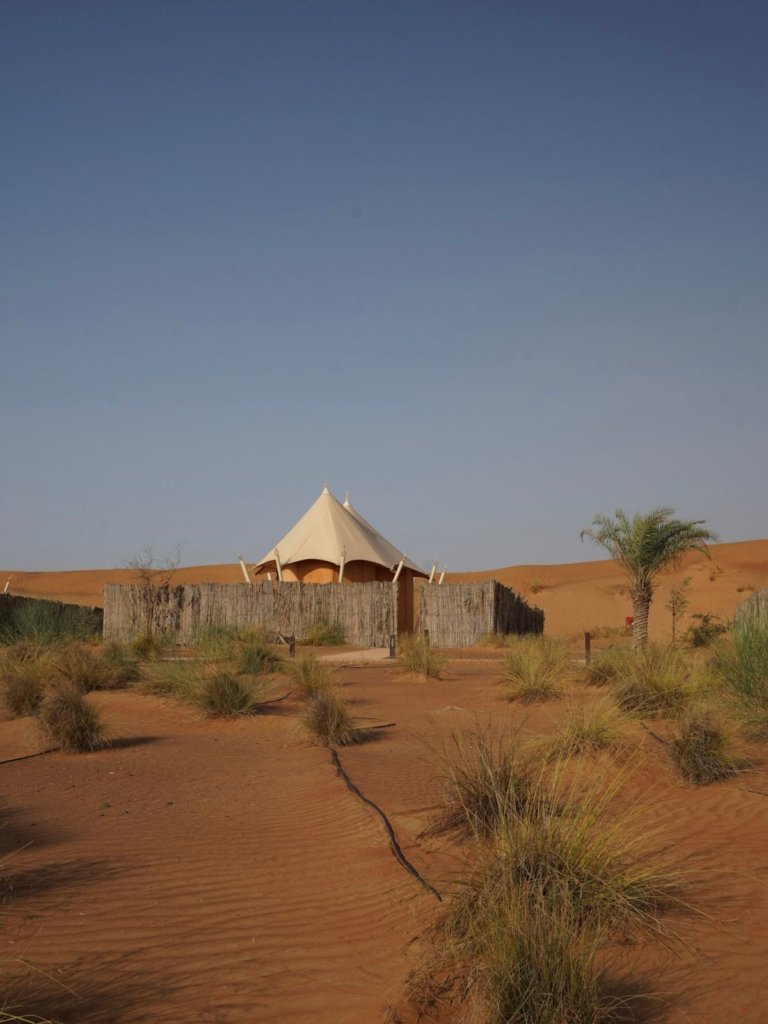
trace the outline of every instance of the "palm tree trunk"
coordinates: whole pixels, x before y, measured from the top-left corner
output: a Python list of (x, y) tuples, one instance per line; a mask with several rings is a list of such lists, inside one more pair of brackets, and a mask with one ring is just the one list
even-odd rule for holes
[(632, 636), (632, 649), (638, 649), (644, 647), (648, 641), (648, 626), (649, 610), (652, 597), (652, 589), (644, 587), (632, 592), (633, 615)]

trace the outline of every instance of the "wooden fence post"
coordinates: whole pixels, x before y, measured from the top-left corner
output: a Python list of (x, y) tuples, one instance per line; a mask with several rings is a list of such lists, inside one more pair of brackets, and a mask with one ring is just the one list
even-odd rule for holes
[(585, 663), (590, 665), (591, 659), (591, 632), (585, 632), (584, 635), (585, 657)]

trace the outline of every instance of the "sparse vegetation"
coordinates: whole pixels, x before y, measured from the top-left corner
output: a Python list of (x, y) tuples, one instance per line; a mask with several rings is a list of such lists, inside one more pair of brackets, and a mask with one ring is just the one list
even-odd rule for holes
[(724, 780), (748, 769), (752, 762), (737, 748), (732, 736), (732, 730), (709, 709), (695, 706), (684, 710), (678, 718), (677, 733), (671, 741), (671, 750), (673, 759), (684, 780), (697, 785), (705, 785)]
[(109, 745), (105, 735), (105, 727), (96, 709), (87, 702), (82, 692), (74, 686), (63, 684), (51, 689), (41, 704), (38, 711), (38, 723), (46, 740), (67, 752), (89, 752)]
[(440, 678), (446, 659), (444, 655), (430, 646), (425, 637), (414, 635), (407, 635), (400, 638), (398, 658), (401, 664), (411, 672), (425, 677)]
[(537, 774), (530, 758), (522, 751), (519, 735), (492, 738), (487, 732), (476, 731), (467, 734), (455, 733), (439, 760), (446, 792), (445, 804), (422, 833), (425, 838), (445, 835), (454, 838), (487, 838), (495, 832), (501, 821), (524, 814), (525, 808), (532, 798)]
[(225, 660), (230, 658), (240, 637), (239, 631), (234, 627), (222, 624), (207, 626), (196, 634), (194, 641), (194, 646), (204, 658), (211, 660)]
[(562, 688), (569, 666), (569, 655), (563, 644), (550, 638), (537, 636), (515, 637), (510, 643), (504, 664), (503, 675), (508, 684), (503, 695), (510, 700), (519, 700), (524, 703), (555, 699), (561, 696)]
[(34, 715), (42, 702), (45, 692), (45, 685), (39, 673), (35, 671), (31, 672), (21, 667), (4, 675), (2, 681), (2, 700), (8, 714), (12, 717), (22, 717)]
[(698, 687), (693, 678), (691, 668), (682, 652), (677, 648), (666, 645), (647, 645), (619, 663), (618, 684), (615, 694), (617, 702), (622, 709), (642, 717), (671, 717), (677, 715), (698, 692)]
[(327, 691), (337, 683), (337, 674), (334, 668), (319, 661), (314, 657), (306, 656), (298, 659), (289, 666), (289, 674), (297, 686), (302, 697), (309, 699)]
[(129, 647), (116, 641), (107, 641), (102, 648), (101, 655), (104, 662), (109, 666), (112, 671), (115, 685), (125, 685), (140, 681), (141, 674), (137, 659)]
[(27, 598), (14, 600), (7, 608), (3, 607), (0, 622), (0, 644), (13, 644), (24, 641), (47, 645), (66, 639), (86, 640), (93, 639), (100, 634), (101, 622), (99, 614), (92, 609), (76, 605), (69, 605), (54, 601)]
[(696, 622), (691, 624), (685, 635), (686, 642), (693, 647), (707, 647), (727, 633), (728, 629), (718, 616), (710, 613), (694, 613), (691, 617)]
[(345, 746), (362, 742), (365, 738), (365, 731), (356, 725), (345, 701), (329, 687), (318, 692), (308, 701), (302, 716), (305, 727), (314, 739), (326, 746)]
[(118, 669), (112, 660), (105, 658), (102, 651), (77, 643), (71, 643), (62, 647), (57, 653), (54, 659), (54, 669), (57, 676), (84, 693), (100, 690), (112, 689), (123, 685)]
[(210, 716), (225, 717), (254, 714), (260, 710), (263, 704), (266, 687), (264, 682), (247, 682), (227, 671), (220, 671), (201, 681), (196, 692), (196, 699), (205, 712)]
[(143, 687), (149, 692), (158, 696), (166, 696), (181, 699), (193, 699), (203, 679), (203, 673), (199, 663), (187, 660), (175, 660), (177, 661), (158, 662), (150, 665), (144, 675)]
[(632, 657), (631, 651), (621, 647), (611, 647), (606, 651), (596, 654), (588, 664), (584, 665), (582, 672), (582, 677), (584, 681), (593, 686), (600, 687), (616, 682), (620, 677), (623, 667)]
[(627, 752), (627, 720), (611, 697), (602, 697), (570, 708), (561, 723), (558, 732), (545, 744), (545, 755), (548, 759), (567, 758), (577, 755), (607, 753), (615, 756)]
[(343, 628), (339, 622), (330, 623), (324, 622), (320, 622), (313, 625), (309, 630), (305, 639), (307, 643), (313, 646), (338, 646), (345, 644), (345, 638)]
[(712, 669), (724, 686), (733, 696), (751, 734), (758, 739), (768, 739), (768, 622), (754, 617), (745, 617), (737, 622), (731, 632), (729, 640), (714, 645), (712, 649)]
[(237, 649), (236, 654), (237, 671), (241, 674), (254, 675), (279, 671), (282, 665), (282, 660), (268, 640), (266, 634), (261, 631), (255, 631), (246, 635)]
[(134, 638), (130, 643), (130, 650), (137, 658), (143, 661), (156, 661), (168, 650), (171, 644), (170, 638), (164, 635), (143, 635)]

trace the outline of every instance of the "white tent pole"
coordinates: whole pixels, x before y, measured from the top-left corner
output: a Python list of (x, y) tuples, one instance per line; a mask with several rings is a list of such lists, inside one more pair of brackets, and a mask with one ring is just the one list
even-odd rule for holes
[(433, 583), (438, 563), (437, 561), (433, 563), (431, 571), (429, 578), (429, 584)]
[(282, 564), (281, 563), (279, 553), (277, 548), (275, 548), (273, 553), (274, 553), (276, 563), (277, 575), (279, 581), (283, 582)]
[(441, 585), (443, 583), (445, 575), (447, 570), (447, 566), (442, 570), (438, 580), (438, 585)]
[(272, 573), (270, 572), (267, 573), (267, 578), (270, 583), (272, 582)]
[(341, 583), (343, 582), (345, 566), (346, 556), (346, 552), (345, 548), (342, 548), (340, 560), (339, 571), (339, 575), (338, 582)]
[(8, 593), (9, 587), (10, 582), (12, 578), (12, 575), (10, 575), (7, 580), (4, 587), (3, 592), (4, 596)]
[(239, 554), (238, 557), (242, 572), (246, 582), (247, 583), (252, 586), (252, 582), (248, 573), (248, 571), (244, 562), (242, 554)]
[(393, 580), (393, 582), (397, 582), (403, 568), (405, 559), (407, 554), (404, 553), (397, 567)]

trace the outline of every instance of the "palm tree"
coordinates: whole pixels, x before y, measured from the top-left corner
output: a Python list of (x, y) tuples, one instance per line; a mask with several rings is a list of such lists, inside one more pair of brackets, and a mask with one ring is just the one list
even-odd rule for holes
[(604, 515), (595, 515), (591, 528), (582, 531), (581, 538), (587, 537), (607, 550), (613, 559), (621, 565), (628, 577), (633, 608), (633, 647), (645, 646), (648, 638), (648, 615), (655, 588), (656, 577), (661, 571), (675, 565), (685, 553), (695, 550), (710, 556), (706, 543), (718, 540), (704, 525), (704, 521), (685, 521), (672, 518), (674, 509), (661, 507), (653, 510), (645, 516), (636, 513), (631, 520), (622, 510), (616, 510), (615, 519)]

